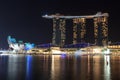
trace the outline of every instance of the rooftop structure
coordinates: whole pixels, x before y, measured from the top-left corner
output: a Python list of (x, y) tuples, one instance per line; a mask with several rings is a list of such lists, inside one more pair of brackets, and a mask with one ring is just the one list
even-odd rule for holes
[(110, 15), (108, 13), (104, 13), (98, 12), (98, 13), (94, 15), (90, 15), (80, 16), (65, 16), (58, 13), (54, 15), (45, 15), (41, 17), (51, 19), (55, 18), (59, 18), (60, 20), (60, 18), (64, 19), (62, 18), (67, 19), (72, 19), (79, 18), (92, 19), (98, 17), (108, 17)]

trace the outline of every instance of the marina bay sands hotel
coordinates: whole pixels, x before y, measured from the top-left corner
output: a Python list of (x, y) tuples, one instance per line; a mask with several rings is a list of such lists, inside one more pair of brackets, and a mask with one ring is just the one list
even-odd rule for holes
[(76, 44), (86, 42), (85, 40), (86, 36), (84, 35), (88, 34), (86, 32), (86, 19), (93, 19), (94, 27), (94, 36), (93, 34), (94, 38), (94, 44), (98, 46), (104, 46), (108, 44), (108, 24), (107, 26), (108, 22), (108, 17), (109, 17), (108, 13), (104, 13), (98, 12), (97, 14), (93, 15), (77, 16), (65, 16), (60, 14), (50, 15), (46, 15), (42, 16), (43, 18), (52, 19), (53, 21), (53, 33), (52, 44), (62, 47), (65, 45), (66, 35), (66, 20), (71, 19), (73, 22), (73, 42), (71, 43)]

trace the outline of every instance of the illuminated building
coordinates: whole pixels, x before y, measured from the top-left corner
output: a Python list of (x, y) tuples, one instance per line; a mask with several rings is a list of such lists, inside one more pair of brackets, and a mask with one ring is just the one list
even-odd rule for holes
[(53, 33), (52, 44), (56, 45), (57, 46), (62, 47), (65, 43), (65, 19), (61, 19), (55, 18), (53, 20)]
[(112, 51), (110, 52), (117, 53), (119, 54), (120, 52), (120, 42), (116, 42), (111, 44), (110, 43), (107, 47)]
[(104, 16), (102, 17), (98, 17), (94, 18), (94, 34), (95, 40), (95, 44), (100, 46), (104, 46), (108, 44), (108, 31), (107, 18), (108, 17)]
[(18, 43), (15, 38), (13, 38), (10, 36), (8, 36), (8, 37), (7, 41), (8, 39), (9, 48), (12, 49), (13, 52), (16, 53), (24, 53), (26, 51), (31, 49), (35, 47), (35, 45), (30, 43), (23, 43), (22, 41), (18, 41)]
[(86, 32), (85, 25), (85, 18), (77, 18), (73, 19), (73, 44), (75, 44), (85, 42), (85, 40), (84, 42), (85, 38), (84, 40)]
[(58, 14), (53, 15), (49, 15), (41, 16), (44, 18), (53, 19), (53, 36), (52, 43), (55, 45), (62, 47), (64, 46), (66, 37), (65, 34), (65, 20), (70, 19), (74, 20), (73, 21), (73, 44), (76, 44), (80, 43), (85, 42), (85, 34), (87, 34), (86, 31), (85, 23), (86, 19), (93, 19), (94, 21), (94, 41), (95, 45), (102, 46), (106, 46), (108, 43), (108, 28), (107, 23), (108, 23), (107, 19), (109, 15), (107, 14), (109, 13), (104, 13), (98, 12), (98, 13), (94, 15), (78, 16), (65, 16)]

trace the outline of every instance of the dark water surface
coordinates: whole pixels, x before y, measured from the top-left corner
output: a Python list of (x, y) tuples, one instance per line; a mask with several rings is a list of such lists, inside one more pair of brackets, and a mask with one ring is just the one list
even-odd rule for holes
[(0, 56), (0, 80), (120, 80), (120, 56), (83, 56), (65, 55), (34, 55), (36, 56), (28, 55), (9, 55), (3, 56), (4, 55)]

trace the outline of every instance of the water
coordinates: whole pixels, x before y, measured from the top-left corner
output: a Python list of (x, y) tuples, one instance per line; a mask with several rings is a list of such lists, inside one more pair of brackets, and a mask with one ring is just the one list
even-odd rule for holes
[(9, 55), (3, 56), (4, 55), (0, 56), (0, 80), (120, 80), (120, 56), (83, 56), (65, 55), (33, 55), (35, 56), (29, 55)]

